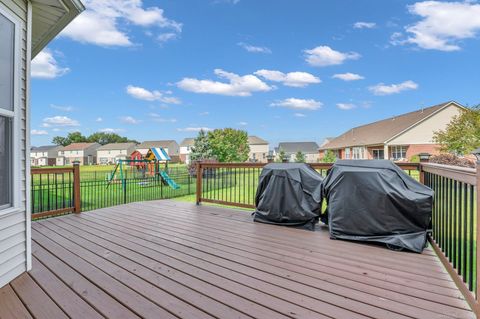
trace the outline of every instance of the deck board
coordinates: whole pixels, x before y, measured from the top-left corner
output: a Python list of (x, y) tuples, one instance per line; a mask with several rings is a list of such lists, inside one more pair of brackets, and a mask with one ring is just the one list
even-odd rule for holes
[(75, 215), (62, 216), (32, 223), (33, 270), (0, 289), (0, 318), (63, 318), (136, 318), (394, 318), (474, 318), (473, 314), (434, 252), (429, 247), (421, 254), (391, 251), (381, 246), (329, 239), (328, 231), (320, 226), (315, 232), (255, 223), (248, 212), (211, 206), (200, 206), (166, 200), (128, 204)]

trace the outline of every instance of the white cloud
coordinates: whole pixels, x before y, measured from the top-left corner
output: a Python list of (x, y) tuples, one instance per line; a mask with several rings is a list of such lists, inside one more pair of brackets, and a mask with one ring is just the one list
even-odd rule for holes
[(306, 117), (306, 115), (302, 113), (294, 113), (294, 116), (297, 117), (301, 118)]
[(376, 27), (376, 23), (372, 22), (357, 22), (352, 26), (356, 29), (371, 29)]
[(48, 135), (48, 132), (45, 130), (40, 130), (32, 129), (31, 131), (31, 135), (39, 136), (42, 135)]
[(200, 116), (208, 116), (210, 113), (207, 111), (199, 113)]
[(87, 10), (80, 15), (65, 28), (61, 35), (83, 43), (89, 43), (104, 46), (131, 46), (133, 43), (128, 32), (128, 27), (132, 25), (148, 28), (153, 27), (170, 29), (177, 33), (181, 33), (182, 24), (170, 19), (166, 18), (162, 9), (158, 7), (153, 7), (143, 8), (142, 0), (84, 0)]
[(418, 88), (418, 84), (410, 80), (397, 84), (385, 85), (384, 83), (380, 83), (374, 86), (369, 87), (369, 89), (373, 94), (378, 95), (387, 95), (400, 93), (400, 92), (408, 90), (415, 90)]
[(246, 122), (242, 121), (238, 123), (238, 125), (242, 126), (246, 126), (249, 124)]
[(313, 66), (318, 66), (320, 67), (334, 65), (339, 65), (343, 63), (347, 60), (355, 60), (361, 57), (359, 53), (353, 52), (342, 52), (336, 51), (327, 46), (318, 46), (312, 49), (304, 50), (306, 62)]
[(414, 15), (420, 16), (421, 20), (411, 25), (405, 27), (407, 34), (406, 36), (398, 32), (392, 34), (391, 43), (395, 45), (408, 44), (414, 44), (421, 48), (445, 51), (453, 51), (460, 50), (459, 41), (464, 39), (475, 38), (480, 30), (480, 4), (473, 1), (451, 2), (429, 1), (423, 1), (408, 6), (408, 11)]
[(163, 33), (157, 36), (157, 40), (162, 43), (169, 42), (167, 41), (173, 40), (177, 38), (178, 38), (178, 33), (168, 32), (170, 33)]
[(160, 101), (169, 104), (180, 104), (181, 102), (179, 99), (171, 96), (167, 96), (164, 94), (170, 94), (170, 91), (166, 92), (162, 92), (157, 90), (151, 91), (141, 87), (130, 85), (129, 84), (126, 88), (127, 93), (131, 96), (137, 99), (148, 101)]
[(350, 110), (356, 108), (356, 105), (351, 103), (338, 103), (336, 104), (337, 108), (338, 108), (342, 110)]
[(135, 125), (141, 123), (141, 120), (135, 119), (134, 117), (130, 116), (124, 116), (119, 118), (122, 123)]
[(59, 77), (67, 73), (71, 69), (64, 67), (60, 67), (58, 64), (51, 51), (47, 49), (44, 49), (32, 60), (31, 65), (31, 75), (33, 78), (52, 79)]
[(256, 75), (262, 77), (267, 80), (278, 82), (282, 82), (285, 86), (296, 87), (304, 87), (310, 84), (321, 83), (321, 80), (317, 77), (309, 73), (305, 72), (294, 72), (284, 73), (279, 71), (273, 70), (269, 70), (262, 69), (253, 73)]
[(185, 128), (178, 128), (177, 130), (181, 132), (198, 132), (202, 130), (205, 131), (210, 131), (214, 129), (207, 127), (187, 127)]
[(118, 133), (123, 132), (126, 130), (119, 128), (102, 128), (104, 129), (100, 129), (99, 131), (105, 133)]
[(56, 116), (52, 117), (48, 117), (43, 119), (42, 127), (71, 127), (78, 126), (80, 125), (78, 121), (70, 118), (66, 116)]
[(254, 46), (246, 43), (240, 42), (236, 44), (243, 48), (247, 51), (253, 53), (265, 53), (269, 54), (273, 52), (268, 48), (266, 47)]
[(306, 99), (290, 98), (286, 98), (288, 99), (281, 100), (271, 104), (271, 106), (276, 106), (294, 109), (315, 110), (320, 108), (324, 104), (320, 102), (313, 99)]
[(358, 74), (352, 73), (347, 72), (347, 73), (336, 74), (331, 77), (333, 78), (340, 79), (344, 81), (352, 81), (365, 79), (366, 78)]
[(178, 87), (184, 90), (196, 93), (213, 94), (232, 96), (250, 96), (254, 92), (263, 92), (272, 90), (273, 88), (254, 75), (251, 74), (242, 76), (219, 69), (215, 69), (214, 72), (218, 77), (226, 79), (229, 82), (223, 82), (208, 80), (201, 80), (193, 78), (185, 78), (176, 84)]
[(66, 112), (71, 112), (75, 109), (71, 106), (63, 106), (52, 104), (49, 106), (54, 109)]
[(173, 118), (164, 118), (160, 116), (162, 115), (155, 113), (149, 113), (148, 115), (153, 121), (161, 123), (165, 123), (170, 122), (168, 123), (173, 123), (177, 122), (177, 119)]
[(98, 122), (102, 122), (103, 120), (103, 118), (101, 117), (97, 117), (95, 121)]

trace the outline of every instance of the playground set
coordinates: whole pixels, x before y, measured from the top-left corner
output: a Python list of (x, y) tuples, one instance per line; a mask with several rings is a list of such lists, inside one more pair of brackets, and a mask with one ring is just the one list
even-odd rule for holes
[[(156, 178), (154, 180), (160, 181), (165, 185), (170, 187), (175, 190), (181, 188), (168, 174), (168, 162), (172, 160), (163, 148), (160, 147), (156, 148), (150, 148), (144, 158), (139, 151), (132, 152), (130, 159), (119, 159), (112, 173), (108, 177), (107, 189), (113, 182), (125, 180), (124, 171), (126, 167), (130, 166), (131, 172), (137, 171), (142, 173), (142, 176), (145, 180), (148, 176)], [(139, 182), (139, 185), (144, 186), (148, 186), (149, 182), (146, 180)], [(117, 170), (120, 175), (120, 179), (116, 178)], [(162, 170), (161, 164), (165, 165)], [(124, 183), (121, 184), (125, 187)]]

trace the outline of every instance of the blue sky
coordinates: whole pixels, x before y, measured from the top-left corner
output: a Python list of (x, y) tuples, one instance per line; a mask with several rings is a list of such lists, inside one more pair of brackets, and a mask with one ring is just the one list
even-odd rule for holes
[(33, 145), (49, 144), (53, 136), (78, 130), (87, 135), (96, 131), (112, 131), (139, 140), (175, 139), (180, 142), (183, 138), (194, 136), (199, 128), (211, 129), (225, 127), (239, 128), (268, 140), (272, 146), (280, 141), (322, 141), (325, 137), (339, 135), (348, 128), (450, 100), (469, 105), (479, 104), (480, 62), (480, 42), (477, 37), (480, 30), (480, 4), (475, 1), (458, 2), (432, 1), (315, 1), (297, 0), (293, 1), (215, 0), (196, 1), (84, 0), (87, 9), (34, 60), (32, 67), (31, 129)]

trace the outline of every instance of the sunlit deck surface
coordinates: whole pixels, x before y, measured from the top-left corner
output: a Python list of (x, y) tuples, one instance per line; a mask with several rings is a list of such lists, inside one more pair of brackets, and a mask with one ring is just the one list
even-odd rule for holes
[(322, 228), (314, 232), (269, 225), (254, 223), (249, 212), (210, 206), (202, 206), (165, 200), (128, 204), (75, 215), (54, 218), (32, 223), (33, 270), (21, 276), (0, 290), (0, 318), (138, 318), (294, 318), (474, 318), (467, 304), (432, 250), (428, 248), (421, 254), (391, 251), (383, 247), (329, 239), (328, 231)]

